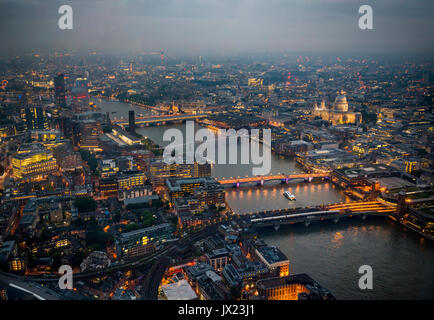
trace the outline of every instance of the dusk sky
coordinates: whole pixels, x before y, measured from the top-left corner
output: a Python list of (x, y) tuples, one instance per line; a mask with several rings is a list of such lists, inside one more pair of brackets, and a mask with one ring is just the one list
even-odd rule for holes
[[(389, 0), (371, 1), (347, 0), (135, 0), (0, 0), (0, 29), (2, 44), (0, 48), (0, 54), (14, 54), (26, 51), (61, 51), (73, 49), (79, 51), (97, 50), (106, 53), (136, 53), (163, 50), (168, 53), (194, 55), (274, 52), (351, 53), (421, 53), (432, 54), (434, 50), (434, 0)], [(73, 30), (59, 30), (58, 25), (58, 8), (65, 3), (72, 6), (74, 14)], [(364, 4), (372, 5), (374, 16), (374, 30), (362, 30), (358, 29), (359, 7)]]

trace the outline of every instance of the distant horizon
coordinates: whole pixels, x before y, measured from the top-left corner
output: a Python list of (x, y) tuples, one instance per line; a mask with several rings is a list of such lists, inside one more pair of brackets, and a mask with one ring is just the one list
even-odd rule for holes
[(144, 57), (160, 61), (160, 51), (164, 52), (166, 62), (184, 60), (182, 59), (193, 60), (201, 56), (206, 63), (207, 60), (230, 59), (268, 58), (281, 58), (286, 56), (289, 58), (306, 57), (315, 58), (331, 58), (354, 59), (383, 59), (402, 60), (415, 58), (434, 61), (434, 53), (422, 52), (417, 53), (413, 52), (392, 52), (394, 53), (372, 52), (359, 53), (351, 52), (303, 52), (299, 51), (249, 52), (230, 53), (226, 54), (212, 53), (206, 53), (191, 54), (180, 52), (173, 52), (161, 50), (158, 52), (154, 51), (134, 52), (127, 52), (111, 53), (101, 52), (97, 50), (86, 50), (78, 52), (65, 50), (64, 51), (58, 50), (33, 50), (29, 51), (25, 51), (9, 54), (0, 53), (0, 59), (27, 58), (33, 57), (37, 55), (53, 57), (57, 55), (60, 56), (81, 57), (90, 56), (100, 56), (122, 58), (133, 58)]

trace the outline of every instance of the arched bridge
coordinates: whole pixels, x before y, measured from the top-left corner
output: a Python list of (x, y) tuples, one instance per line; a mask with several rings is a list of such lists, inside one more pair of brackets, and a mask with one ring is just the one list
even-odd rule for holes
[(266, 181), (279, 180), (283, 183), (288, 183), (292, 179), (306, 179), (310, 180), (313, 178), (328, 178), (330, 174), (328, 171), (324, 173), (304, 173), (282, 174), (274, 174), (265, 176), (247, 177), (227, 178), (219, 179), (218, 182), (223, 185), (227, 184), (231, 184), (238, 187), (243, 183), (256, 182), (261, 185)]

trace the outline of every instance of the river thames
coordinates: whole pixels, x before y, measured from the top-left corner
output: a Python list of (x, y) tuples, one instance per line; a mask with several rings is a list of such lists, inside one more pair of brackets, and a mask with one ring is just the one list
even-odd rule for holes
[[(434, 243), (403, 227), (387, 218), (371, 217), (364, 221), (358, 218), (337, 222), (323, 222), (306, 227), (302, 225), (286, 226), (277, 231), (268, 229), (260, 231), (260, 237), (271, 245), (277, 245), (290, 259), (292, 273), (307, 273), (333, 293), (337, 299), (434, 299)], [(226, 193), (226, 200), (235, 212), (242, 213), (271, 209), (279, 209), (291, 207), (301, 207), (350, 201), (337, 187), (328, 182), (310, 183), (298, 180), (285, 185), (271, 182), (262, 187), (252, 185), (239, 188), (227, 188)], [(110, 112), (111, 119), (127, 118), (129, 109), (134, 109), (136, 113), (151, 114), (149, 110), (119, 102), (93, 99), (96, 104), (101, 107), (101, 112)], [(212, 169), (212, 175), (217, 178), (251, 176), (252, 165), (216, 165)], [(163, 141), (163, 132), (169, 128), (176, 128), (185, 133), (185, 124), (137, 128), (138, 133), (149, 138), (163, 147), (170, 142)], [(299, 171), (294, 161), (271, 154), (271, 173), (289, 173)], [(359, 275), (358, 270), (361, 265), (370, 265), (373, 269), (373, 290), (361, 290), (358, 286)], [(282, 194), (287, 189), (296, 195), (297, 201), (288, 201)]]

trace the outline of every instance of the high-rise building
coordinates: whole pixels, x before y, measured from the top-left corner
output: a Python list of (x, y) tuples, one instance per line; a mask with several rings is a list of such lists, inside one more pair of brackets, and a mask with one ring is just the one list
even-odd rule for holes
[(129, 132), (133, 134), (135, 133), (135, 114), (134, 110), (130, 110), (129, 113)]
[(55, 102), (58, 107), (66, 107), (65, 87), (64, 75), (63, 73), (59, 73), (54, 77), (55, 97)]
[(75, 82), (74, 87), (72, 90), (73, 107), (73, 111), (76, 113), (80, 113), (87, 112), (89, 109), (89, 104), (88, 83), (87, 78), (77, 78)]
[(33, 106), (31, 107), (27, 107), (21, 110), (21, 117), (25, 122), (25, 126), (27, 131), (36, 130), (36, 129), (41, 130), (47, 130), (48, 128), (48, 124), (47, 117), (45, 111), (42, 107), (37, 107)]

